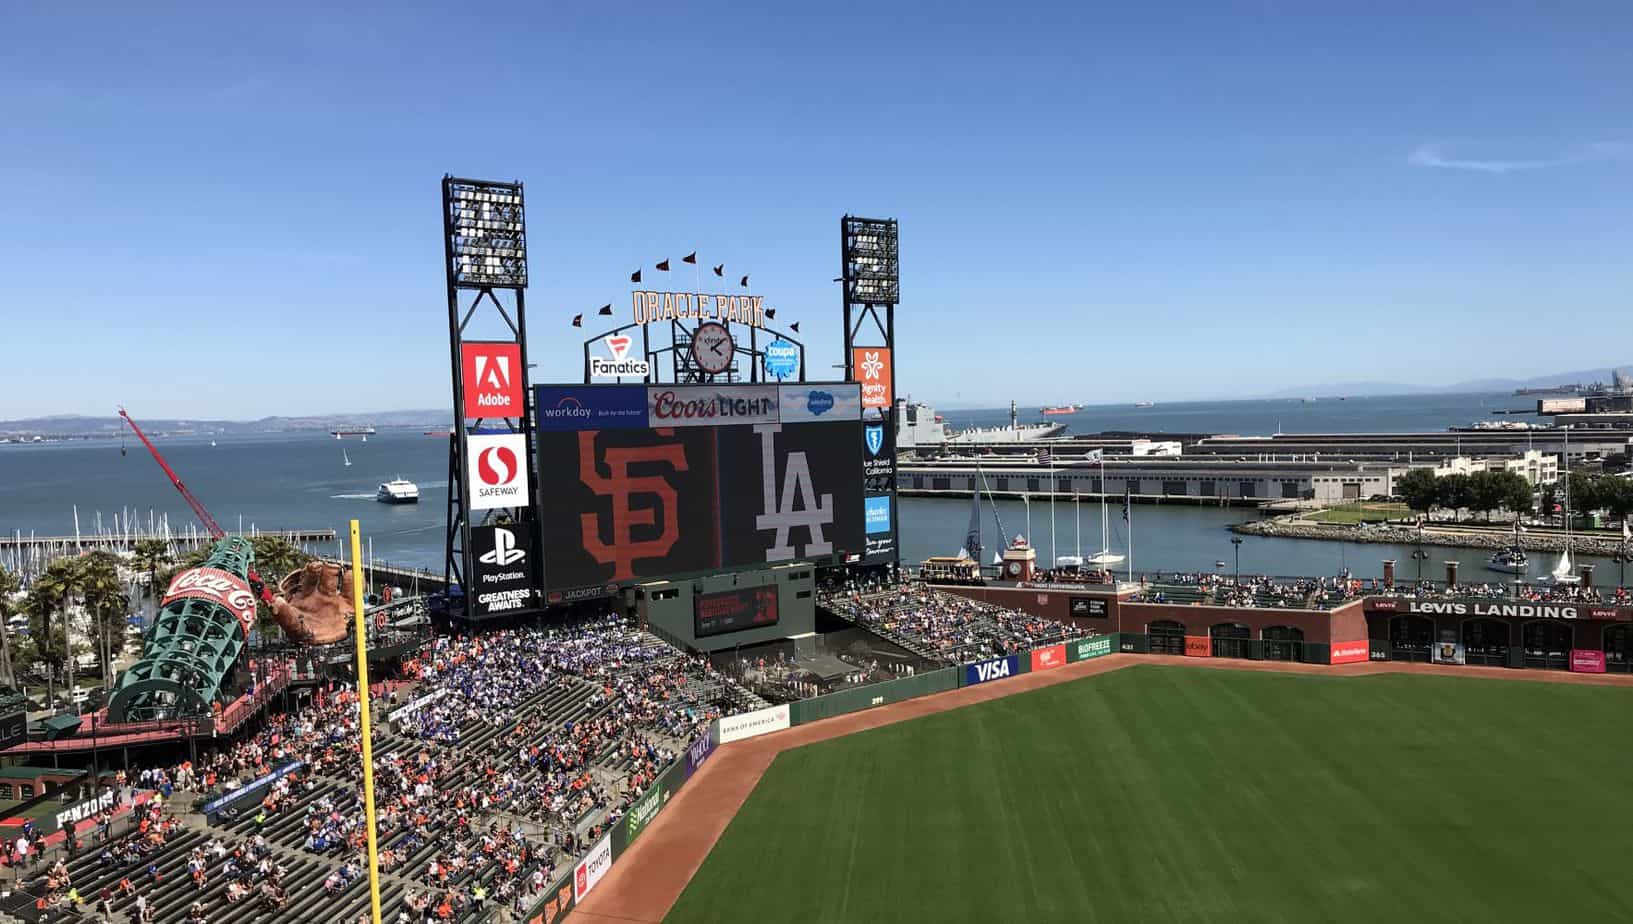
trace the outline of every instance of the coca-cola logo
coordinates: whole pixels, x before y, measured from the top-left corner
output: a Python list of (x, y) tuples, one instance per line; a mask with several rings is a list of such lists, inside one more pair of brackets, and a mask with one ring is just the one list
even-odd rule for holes
[(254, 595), (246, 581), (231, 573), (217, 568), (195, 568), (180, 573), (172, 581), (160, 605), (167, 606), (180, 599), (205, 599), (216, 603), (230, 610), (247, 633), (254, 620), (256, 603)]

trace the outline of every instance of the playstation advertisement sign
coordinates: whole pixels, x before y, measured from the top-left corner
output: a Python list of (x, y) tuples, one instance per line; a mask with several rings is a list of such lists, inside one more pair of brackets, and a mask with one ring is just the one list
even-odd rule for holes
[(479, 618), (514, 614), (532, 609), (536, 602), (535, 583), (532, 577), (535, 566), (532, 537), (521, 524), (495, 524), (470, 527), (470, 540), (475, 564), (467, 590), (472, 596), (472, 613)]

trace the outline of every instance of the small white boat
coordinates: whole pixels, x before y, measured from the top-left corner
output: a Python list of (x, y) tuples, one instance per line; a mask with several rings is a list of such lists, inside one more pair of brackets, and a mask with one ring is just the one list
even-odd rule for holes
[(1549, 582), (1558, 585), (1574, 585), (1579, 583), (1581, 579), (1579, 575), (1572, 573), (1572, 564), (1568, 548), (1562, 555), (1549, 576)]
[(1486, 566), (1488, 570), (1504, 573), (1520, 575), (1525, 573), (1529, 564), (1529, 560), (1524, 551), (1516, 547), (1500, 550), (1492, 555), (1488, 560)]
[(381, 484), (377, 492), (376, 500), (382, 503), (391, 504), (414, 504), (419, 502), (419, 490), (416, 484), (404, 479), (398, 478)]
[(352, 464), (347, 453), (343, 447), (343, 465), (346, 467), (350, 467)]

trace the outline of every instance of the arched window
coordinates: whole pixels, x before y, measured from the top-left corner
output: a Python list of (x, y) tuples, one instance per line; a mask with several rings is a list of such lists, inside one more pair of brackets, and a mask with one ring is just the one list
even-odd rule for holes
[(1185, 652), (1185, 629), (1178, 621), (1164, 620), (1148, 623), (1146, 628), (1151, 652), (1155, 654), (1163, 654), (1183, 656)]

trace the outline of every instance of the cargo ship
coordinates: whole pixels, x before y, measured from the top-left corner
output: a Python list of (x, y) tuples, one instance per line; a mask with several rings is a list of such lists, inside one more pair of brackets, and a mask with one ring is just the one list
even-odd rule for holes
[(1069, 404), (1057, 406), (1048, 406), (1041, 408), (1041, 414), (1050, 416), (1075, 414), (1082, 406), (1078, 404)]
[(372, 426), (358, 426), (356, 427), (340, 427), (332, 429), (328, 432), (337, 439), (347, 436), (360, 436), (365, 437), (376, 434), (376, 429)]
[(1067, 429), (1066, 425), (1054, 422), (1020, 423), (1017, 404), (1011, 401), (1009, 426), (979, 427), (956, 429), (948, 426), (941, 415), (928, 405), (899, 398), (896, 402), (896, 443), (898, 448), (933, 447), (952, 445), (965, 446), (1009, 444), (1049, 439), (1061, 436)]

